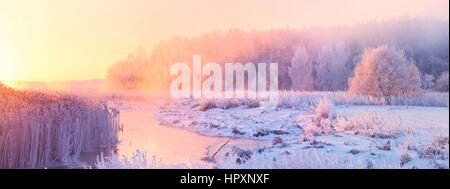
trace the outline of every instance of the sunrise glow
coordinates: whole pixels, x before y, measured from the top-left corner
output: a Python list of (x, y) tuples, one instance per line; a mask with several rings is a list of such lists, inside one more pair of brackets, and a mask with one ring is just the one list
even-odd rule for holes
[[(70, 1), (43, 0), (38, 1), (20, 0), (16, 1), (2, 1), (0, 8), (0, 39), (7, 39), (8, 43), (1, 43), (1, 79), (8, 79), (30, 81), (55, 81), (78, 80), (105, 78), (107, 68), (140, 46), (149, 51), (161, 40), (167, 40), (176, 35), (195, 36), (207, 31), (224, 30), (235, 28), (246, 30), (259, 30), (290, 27), (300, 29), (305, 27), (342, 25), (375, 20), (381, 20), (405, 17), (427, 16), (448, 20), (448, 0), (442, 0), (424, 1), (420, 0), (374, 1), (349, 0), (333, 1), (310, 1), (304, 0), (298, 1), (288, 0), (281, 3), (272, 0), (228, 1), (211, 1), (207, 0), (191, 1), (172, 0), (166, 1), (128, 1), (106, 0), (92, 1), (88, 0)], [(11, 51), (17, 56), (12, 63), (9, 58)], [(13, 69), (14, 75), (6, 69)]]

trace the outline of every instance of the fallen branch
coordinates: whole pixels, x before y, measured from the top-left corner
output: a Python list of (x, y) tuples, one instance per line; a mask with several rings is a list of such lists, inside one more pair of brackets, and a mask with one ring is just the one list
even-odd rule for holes
[(220, 147), (213, 155), (211, 158), (212, 159), (214, 159), (215, 155), (228, 143), (229, 143), (229, 142), (232, 138), (236, 136), (236, 134), (231, 137), (221, 146)]

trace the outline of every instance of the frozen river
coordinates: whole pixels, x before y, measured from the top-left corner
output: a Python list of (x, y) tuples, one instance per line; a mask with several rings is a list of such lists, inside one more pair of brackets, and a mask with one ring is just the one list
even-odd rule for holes
[[(170, 165), (184, 163), (191, 166), (191, 162), (196, 163), (204, 164), (211, 168), (213, 165), (201, 159), (212, 156), (229, 138), (204, 136), (204, 135), (183, 129), (161, 125), (155, 116), (159, 111), (157, 102), (152, 102), (152, 105), (144, 106), (147, 108), (133, 108), (121, 111), (121, 121), (124, 125), (123, 130), (119, 132), (119, 143), (114, 150), (121, 158), (123, 154), (129, 158), (138, 149), (142, 152), (146, 151), (148, 158), (155, 156), (158, 160), (162, 158), (162, 163)], [(241, 148), (247, 148), (268, 145), (270, 142), (265, 141), (233, 138), (227, 145), (237, 145)], [(97, 151), (84, 153), (80, 159), (86, 162), (90, 165), (94, 165), (96, 160), (96, 156), (103, 151), (106, 154), (110, 154), (111, 149), (98, 149)], [(219, 152), (217, 156), (221, 156)]]

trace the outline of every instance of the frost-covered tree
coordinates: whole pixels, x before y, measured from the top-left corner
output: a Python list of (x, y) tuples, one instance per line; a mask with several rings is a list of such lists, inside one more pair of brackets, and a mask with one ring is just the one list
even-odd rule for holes
[(291, 60), (291, 64), (288, 71), (288, 74), (291, 80), (293, 90), (310, 91), (314, 90), (314, 84), (313, 71), (314, 71), (312, 59), (306, 48), (302, 46), (301, 46), (296, 49), (296, 50), (294, 55)]
[(414, 96), (421, 93), (421, 78), (420, 73), (417, 67), (403, 55), (403, 52), (392, 47), (385, 46), (381, 46), (373, 49), (366, 49), (361, 62), (355, 67), (355, 76), (349, 79), (349, 92), (355, 94), (359, 94), (377, 97), (406, 96)]
[(423, 74), (422, 81), (422, 87), (425, 89), (430, 89), (434, 86), (434, 82), (435, 78), (433, 75), (429, 74)]
[(317, 56), (316, 77), (316, 89), (321, 90), (327, 90), (331, 91), (342, 90), (346, 87), (348, 79), (347, 76), (348, 72), (346, 66), (350, 59), (350, 52), (346, 48), (344, 44), (340, 43), (334, 46), (324, 46)]
[(443, 72), (436, 82), (436, 88), (434, 88), (438, 91), (444, 92), (448, 92), (449, 90), (449, 73), (450, 72), (446, 71), (444, 72)]
[(308, 54), (313, 72), (313, 90), (341, 90), (347, 88), (348, 78), (352, 76), (356, 63), (361, 61), (364, 48), (375, 47), (386, 44), (397, 47), (404, 51), (404, 56), (413, 60), (422, 74), (429, 74), (437, 77), (444, 71), (449, 71), (449, 34), (448, 21), (423, 18), (402, 18), (385, 21), (375, 21), (345, 26), (315, 27), (299, 30), (290, 28), (246, 31), (235, 29), (231, 29), (224, 31), (214, 31), (191, 37), (181, 36), (176, 36), (166, 41), (160, 41), (153, 49), (144, 62), (138, 63), (137, 58), (126, 59), (111, 68), (111, 75), (118, 77), (113, 79), (119, 88), (155, 88), (167, 89), (174, 77), (169, 74), (170, 66), (175, 63), (181, 62), (192, 63), (192, 55), (197, 54), (201, 55), (203, 63), (214, 62), (219, 63), (223, 67), (223, 63), (278, 63), (279, 69), (279, 89), (299, 88), (299, 81), (291, 79), (290, 70), (297, 47), (303, 46)]
[(144, 64), (141, 62), (145, 62), (146, 57), (140, 53), (136, 53), (140, 56), (136, 56), (132, 54), (128, 55), (127, 59), (118, 62), (108, 69), (107, 77), (112, 86), (116, 88), (127, 89), (132, 89), (136, 88), (138, 83), (140, 83), (143, 79), (143, 74)]
[(5, 91), (9, 88), (7, 86), (0, 81), (0, 91), (6, 90)]
[(125, 60), (119, 61), (108, 69), (107, 74), (107, 78), (113, 88), (124, 89), (146, 89), (159, 88), (163, 85), (162, 81), (164, 77), (164, 68), (157, 64), (151, 62), (149, 57), (146, 52), (143, 48), (138, 48), (135, 54), (129, 54)]

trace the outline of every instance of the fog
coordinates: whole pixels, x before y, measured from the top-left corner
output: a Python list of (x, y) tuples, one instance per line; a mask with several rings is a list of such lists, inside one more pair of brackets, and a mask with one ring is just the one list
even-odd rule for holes
[[(192, 63), (192, 55), (197, 54), (202, 55), (202, 63), (215, 62), (220, 64), (229, 63), (269, 63), (274, 62), (279, 63), (279, 89), (297, 89), (298, 83), (308, 80), (294, 81), (300, 78), (290, 77), (289, 72), (299, 71), (293, 64), (299, 57), (302, 64), (312, 64), (303, 67), (302, 72), (309, 74), (308, 78), (314, 85), (309, 90), (344, 90), (348, 88), (347, 79), (353, 75), (353, 71), (356, 65), (360, 60), (365, 49), (385, 45), (392, 46), (403, 51), (406, 57), (415, 62), (422, 75), (431, 75), (437, 78), (445, 71), (449, 71), (449, 22), (428, 18), (402, 18), (384, 21), (373, 21), (351, 25), (323, 27), (313, 27), (301, 30), (290, 28), (274, 29), (261, 31), (257, 30), (247, 31), (236, 29), (230, 29), (226, 31), (211, 31), (195, 37), (176, 36), (167, 41), (161, 41), (149, 54), (140, 48), (136, 53), (130, 54), (126, 59), (119, 61), (108, 70), (107, 78), (113, 87), (124, 89), (146, 89), (167, 88), (173, 76), (169, 76), (168, 71), (171, 64), (181, 62)], [(308, 62), (304, 62), (300, 56), (308, 56)]]

